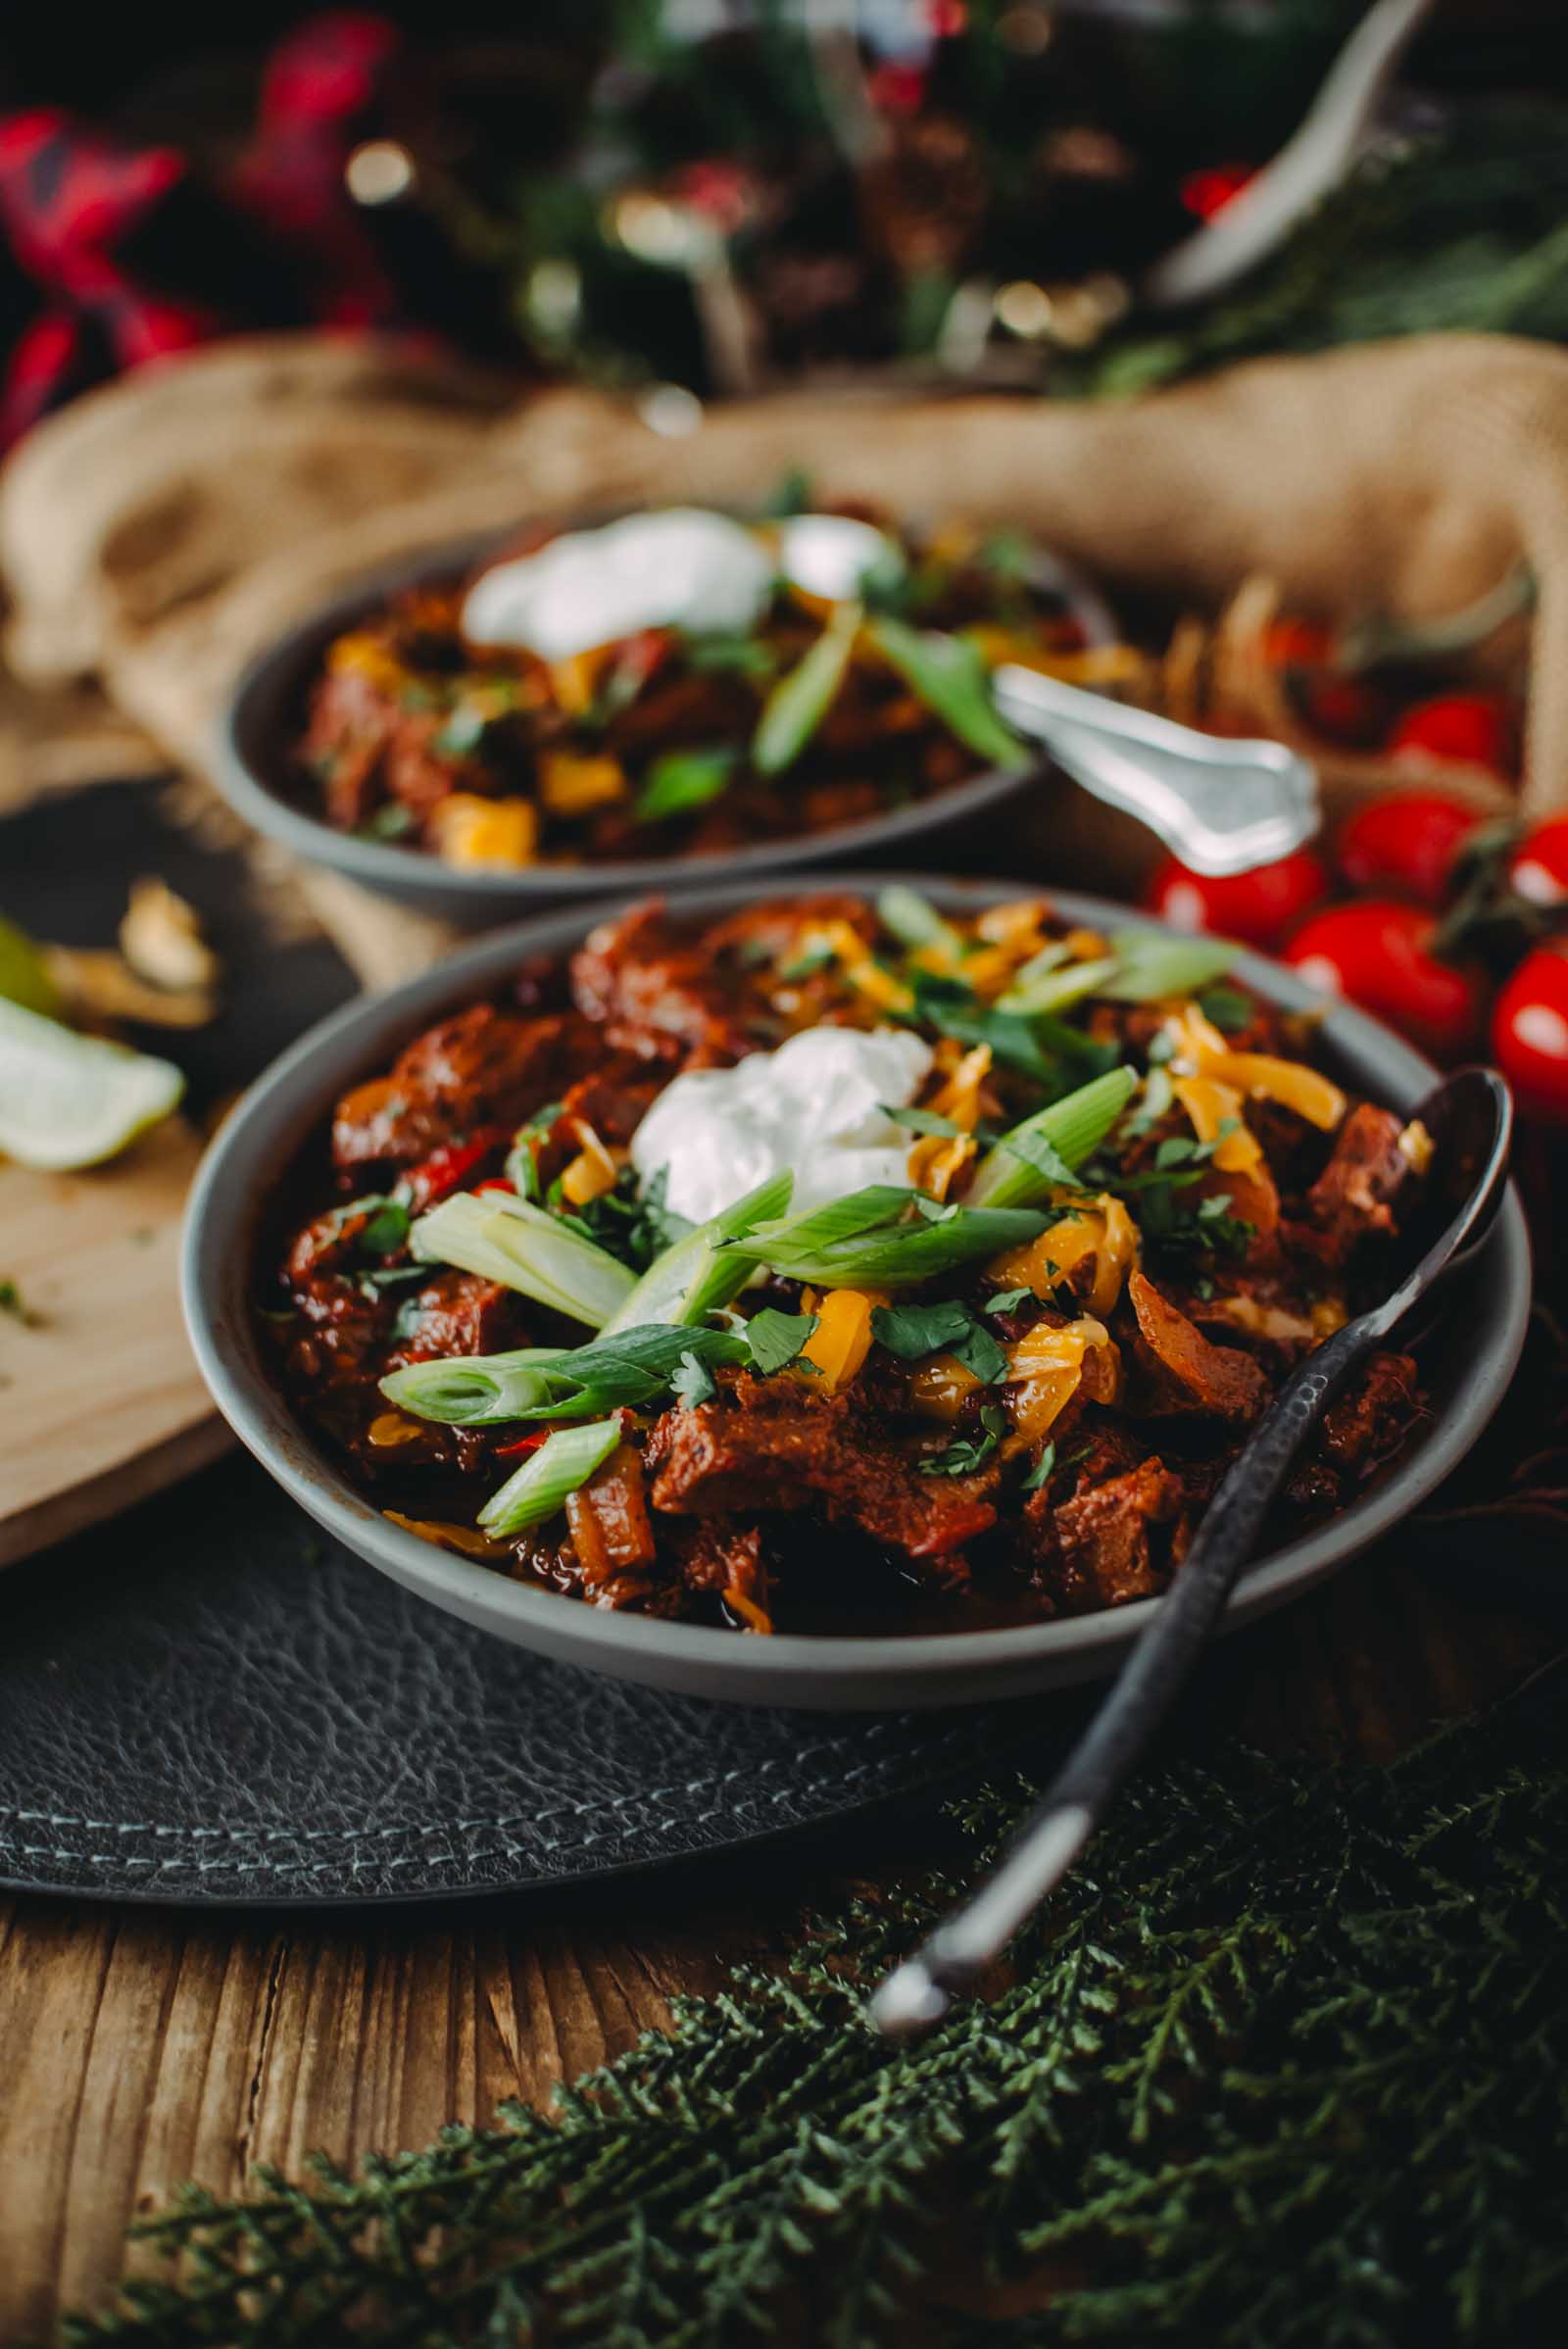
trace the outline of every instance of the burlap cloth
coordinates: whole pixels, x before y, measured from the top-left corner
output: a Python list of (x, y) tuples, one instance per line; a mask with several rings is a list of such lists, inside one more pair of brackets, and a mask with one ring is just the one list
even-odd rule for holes
[[(1095, 574), (1113, 599), (1214, 614), (1250, 580), (1310, 618), (1431, 617), (1462, 608), (1524, 560), (1536, 576), (1525, 807), (1540, 810), (1568, 797), (1568, 354), (1505, 337), (1428, 336), (1311, 357), (1260, 361), (1129, 405), (1079, 407), (1002, 398), (902, 399), (883, 390), (798, 393), (714, 411), (687, 437), (662, 437), (628, 408), (583, 390), (514, 397), (506, 386), (439, 361), (312, 335), (237, 343), (147, 370), (87, 397), (29, 435), (0, 477), (0, 555), (12, 602), (6, 655), (23, 688), (58, 694), (96, 679), (114, 713), (199, 775), (224, 693), (250, 654), (366, 566), (404, 550), (537, 513), (645, 498), (753, 498), (797, 465), (822, 494), (865, 497), (906, 514), (961, 514), (1026, 528)], [(1056, 798), (1034, 841), (1053, 877), (1130, 887), (1150, 848), (1146, 834)], [(383, 980), (428, 956), (444, 939), (354, 890), (309, 878), (316, 905), (368, 979)], [(1386, 778), (1377, 761), (1341, 757), (1323, 768), (1330, 810)], [(1487, 775), (1458, 777), (1483, 806), (1505, 796)], [(26, 770), (29, 746), (11, 729), (11, 765)], [(0, 795), (5, 791), (5, 708), (0, 708)]]

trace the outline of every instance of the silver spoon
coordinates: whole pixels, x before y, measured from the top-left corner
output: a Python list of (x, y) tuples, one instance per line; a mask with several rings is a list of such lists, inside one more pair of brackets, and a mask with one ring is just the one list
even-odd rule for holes
[[(1211, 736), (1010, 662), (996, 670), (991, 683), (998, 710), (1015, 730), (1047, 748), (1059, 765), (1095, 796), (1144, 821), (1182, 861), (1202, 874), (1223, 876), (1282, 857), (1314, 836), (1319, 824), (1316, 775), (1306, 760), (1281, 743)], [(784, 574), (829, 602), (854, 599), (879, 571), (895, 573), (905, 561), (896, 544), (873, 526), (852, 517), (812, 513), (787, 518), (776, 527), (778, 562)]]
[(1097, 798), (1139, 818), (1186, 864), (1205, 875), (1231, 875), (1287, 856), (1315, 835), (1320, 821), (1315, 771), (1298, 753), (1275, 741), (1212, 736), (1015, 664), (1004, 664), (991, 680), (999, 711), (1016, 730), (1042, 743), (1064, 769)]
[(1302, 1445), (1358, 1366), (1485, 1238), (1505, 1186), (1512, 1118), (1511, 1096), (1495, 1071), (1471, 1066), (1456, 1072), (1431, 1093), (1416, 1113), (1434, 1139), (1434, 1179), (1401, 1244), (1406, 1270), (1383, 1301), (1347, 1324), (1306, 1358), (1284, 1386), (1222, 1481), (1167, 1594), (1086, 1731), (995, 1873), (880, 1985), (869, 2003), (872, 2022), (887, 2036), (908, 2036), (940, 2021), (955, 1994), (968, 1990), (1029, 1914), (1067, 1874), (1173, 1702), (1217, 1623), (1240, 1572), (1252, 1556), (1266, 1516)]

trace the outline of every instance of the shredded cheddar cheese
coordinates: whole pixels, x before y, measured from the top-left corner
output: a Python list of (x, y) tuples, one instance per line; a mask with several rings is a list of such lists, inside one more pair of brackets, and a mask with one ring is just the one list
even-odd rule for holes
[(922, 1416), (949, 1421), (956, 1419), (968, 1397), (979, 1390), (982, 1384), (977, 1375), (950, 1354), (936, 1354), (917, 1366), (909, 1380), (909, 1399), (912, 1408)]
[(1221, 1034), (1195, 1003), (1188, 1003), (1165, 1023), (1172, 1048), (1171, 1076), (1204, 1078), (1231, 1087), (1242, 1096), (1272, 1100), (1323, 1130), (1331, 1130), (1342, 1122), (1348, 1105), (1346, 1096), (1330, 1079), (1303, 1064), (1269, 1054), (1232, 1052)]
[[(1208, 1077), (1178, 1077), (1172, 1080), (1174, 1093), (1190, 1118), (1199, 1142), (1214, 1146), (1212, 1165), (1224, 1172), (1245, 1172), (1258, 1163), (1263, 1154), (1260, 1144), (1247, 1128), (1243, 1116), (1243, 1097), (1237, 1088)], [(1221, 1134), (1228, 1121), (1233, 1130)]]
[(377, 1449), (398, 1447), (419, 1440), (426, 1431), (420, 1422), (398, 1411), (380, 1412), (371, 1422), (367, 1432), (368, 1444)]
[(1417, 1175), (1424, 1175), (1430, 1166), (1435, 1147), (1432, 1137), (1420, 1119), (1409, 1122), (1400, 1132), (1396, 1145), (1401, 1154)]
[(1092, 1255), (1097, 1269), (1087, 1301), (1093, 1314), (1104, 1316), (1113, 1309), (1129, 1271), (1139, 1263), (1139, 1231), (1122, 1201), (1107, 1194), (1098, 1196), (1091, 1201), (1074, 1201), (1072, 1211), (1036, 1238), (993, 1259), (986, 1268), (989, 1277), (1003, 1287), (1029, 1287), (1037, 1297), (1045, 1297), (1083, 1261)]
[(912, 1008), (913, 998), (907, 987), (874, 960), (859, 935), (848, 920), (841, 919), (806, 926), (801, 935), (798, 951), (808, 954), (823, 950), (838, 960), (849, 983), (884, 1010), (907, 1011)]
[(1004, 1454), (1010, 1454), (1046, 1437), (1076, 1391), (1081, 1380), (1086, 1356), (1093, 1349), (1107, 1348), (1119, 1367), (1119, 1355), (1102, 1322), (1089, 1315), (1069, 1324), (1040, 1323), (1010, 1349), (1006, 1383), (1012, 1393), (1013, 1433), (1004, 1442)]

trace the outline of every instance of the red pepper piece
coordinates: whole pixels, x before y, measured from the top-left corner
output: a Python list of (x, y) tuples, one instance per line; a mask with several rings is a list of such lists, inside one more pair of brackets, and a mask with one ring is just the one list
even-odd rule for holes
[(418, 1213), (464, 1186), (468, 1176), (511, 1140), (510, 1130), (499, 1126), (481, 1129), (466, 1141), (444, 1146), (406, 1173), (402, 1180), (411, 1208)]

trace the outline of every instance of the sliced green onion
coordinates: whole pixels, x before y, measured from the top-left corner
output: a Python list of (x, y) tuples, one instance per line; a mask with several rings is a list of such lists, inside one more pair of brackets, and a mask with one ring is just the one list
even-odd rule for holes
[(909, 950), (935, 949), (956, 959), (962, 954), (963, 941), (956, 929), (946, 921), (926, 897), (905, 885), (893, 885), (882, 891), (876, 901), (876, 912), (883, 927)]
[(503, 1192), (459, 1194), (439, 1203), (414, 1223), (409, 1244), (416, 1258), (451, 1265), (496, 1281), (594, 1329), (602, 1326), (623, 1303), (635, 1286), (635, 1276), (613, 1256), (547, 1211)]
[(1111, 941), (1121, 965), (1117, 976), (1098, 991), (1110, 1001), (1136, 1003), (1195, 995), (1232, 967), (1239, 950), (1226, 942), (1204, 938), (1171, 938), (1151, 931), (1125, 930), (1114, 934)]
[(752, 762), (760, 773), (770, 776), (784, 771), (800, 758), (827, 713), (844, 680), (863, 614), (858, 602), (837, 606), (823, 631), (796, 666), (776, 682), (765, 701), (752, 744)]
[(685, 1362), (746, 1364), (752, 1360), (747, 1334), (740, 1330), (661, 1325), (631, 1329), (575, 1349), (524, 1349), (493, 1356), (453, 1357), (407, 1366), (380, 1381), (380, 1393), (405, 1411), (446, 1424), (480, 1426), (512, 1421), (586, 1417), (617, 1408), (662, 1404)]
[(729, 1245), (726, 1253), (767, 1265), (788, 1277), (828, 1286), (908, 1287), (1037, 1237), (1051, 1219), (1040, 1214), (953, 1207), (933, 1212), (929, 1199), (915, 1220), (894, 1223), (887, 1202), (920, 1206), (922, 1195), (876, 1185), (799, 1221), (760, 1229)]
[(380, 1393), (397, 1407), (419, 1417), (448, 1425), (482, 1426), (516, 1420), (555, 1395), (557, 1383), (548, 1375), (551, 1367), (567, 1358), (564, 1348), (526, 1348), (491, 1355), (440, 1358), (405, 1366), (379, 1381)]
[(720, 746), (665, 754), (652, 761), (633, 807), (633, 816), (639, 822), (662, 820), (709, 804), (724, 792), (740, 754), (734, 746)]
[(970, 1207), (1024, 1207), (1046, 1199), (1060, 1181), (1071, 1181), (1076, 1170), (1100, 1145), (1119, 1117), (1138, 1082), (1136, 1071), (1124, 1065), (1099, 1076), (1013, 1128), (982, 1160), (966, 1197)]
[(1114, 978), (1123, 967), (1118, 956), (1105, 956), (1075, 961), (1065, 967), (1043, 973), (1030, 981), (1021, 972), (1011, 987), (997, 999), (998, 1009), (1030, 1014), (1057, 1012), (1088, 996), (1106, 993), (1106, 982)]
[(948, 633), (918, 630), (891, 615), (879, 614), (868, 621), (867, 636), (908, 686), (960, 741), (994, 765), (1020, 772), (1035, 764), (1037, 755), (1005, 724), (996, 710), (985, 664), (974, 647)]
[(479, 1512), (478, 1524), (494, 1537), (506, 1538), (554, 1516), (570, 1493), (580, 1488), (610, 1456), (620, 1440), (619, 1420), (611, 1419), (554, 1431), (542, 1445), (510, 1477)]
[(660, 1324), (698, 1326), (711, 1313), (730, 1303), (751, 1277), (751, 1266), (717, 1252), (727, 1242), (741, 1238), (758, 1224), (784, 1213), (793, 1189), (793, 1172), (784, 1168), (736, 1200), (716, 1216), (688, 1233), (658, 1256), (604, 1325), (605, 1337), (641, 1325)]

